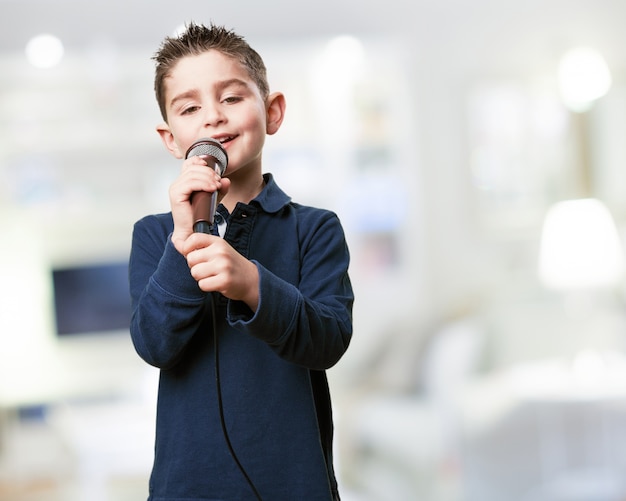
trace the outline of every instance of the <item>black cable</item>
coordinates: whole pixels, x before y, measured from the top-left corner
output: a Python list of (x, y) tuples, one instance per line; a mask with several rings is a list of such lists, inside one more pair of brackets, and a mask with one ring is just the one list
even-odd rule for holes
[(218, 293), (213, 291), (211, 299), (211, 307), (213, 326), (214, 347), (215, 367), (215, 375), (217, 399), (220, 421), (223, 434), (225, 440), (229, 451), (236, 464), (258, 501), (262, 501), (261, 496), (237, 456), (231, 443), (225, 422), (222, 398), (219, 364), (219, 349), (216, 314), (216, 309), (215, 305), (218, 299)]

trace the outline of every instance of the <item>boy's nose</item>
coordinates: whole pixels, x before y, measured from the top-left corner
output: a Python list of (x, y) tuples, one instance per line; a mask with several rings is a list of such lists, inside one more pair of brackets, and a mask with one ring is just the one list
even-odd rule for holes
[(224, 115), (219, 105), (210, 105), (204, 107), (204, 122), (206, 126), (213, 126), (220, 123), (224, 120)]

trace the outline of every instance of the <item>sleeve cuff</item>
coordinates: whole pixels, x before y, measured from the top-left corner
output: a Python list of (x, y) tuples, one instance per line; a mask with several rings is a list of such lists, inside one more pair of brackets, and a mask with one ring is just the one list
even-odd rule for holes
[(174, 246), (171, 239), (169, 234), (165, 249), (158, 266), (152, 278), (159, 287), (174, 296), (189, 300), (204, 299), (205, 293), (199, 287), (196, 281), (191, 275), (187, 262), (184, 256), (179, 253)]

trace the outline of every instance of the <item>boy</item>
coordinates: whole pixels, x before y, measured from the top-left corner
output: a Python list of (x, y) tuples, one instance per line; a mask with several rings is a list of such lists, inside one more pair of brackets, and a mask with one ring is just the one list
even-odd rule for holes
[[(280, 92), (269, 93), (264, 62), (242, 37), (222, 27), (189, 24), (181, 36), (165, 39), (156, 55), (155, 91), (164, 122), (156, 128), (170, 154), (182, 161), (181, 173), (169, 190), (171, 213), (144, 217), (134, 227), (129, 272), (133, 312), (131, 334), (136, 351), (146, 362), (160, 368), (155, 454), (148, 501), (196, 501), (205, 500), (326, 501), (339, 499), (333, 467), (331, 403), (325, 371), (342, 357), (351, 339), (353, 294), (348, 275), (348, 251), (339, 219), (331, 212), (295, 204), (278, 187), (271, 174), (262, 174), (262, 151), (265, 135), (277, 133), (285, 113), (285, 98)], [(218, 208), (220, 236), (193, 232), (192, 193), (217, 191), (222, 198)], [(196, 140), (209, 137), (220, 141), (229, 158), (222, 179), (198, 156), (183, 157)]]

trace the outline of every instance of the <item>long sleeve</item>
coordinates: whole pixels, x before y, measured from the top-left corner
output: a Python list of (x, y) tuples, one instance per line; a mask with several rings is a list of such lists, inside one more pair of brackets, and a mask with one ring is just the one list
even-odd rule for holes
[(185, 259), (176, 250), (171, 242), (167, 218), (163, 215), (146, 217), (134, 225), (130, 260), (129, 273), (132, 307), (131, 335), (136, 351), (149, 364), (162, 368), (168, 368), (177, 363), (188, 343), (202, 323), (206, 321), (205, 317), (207, 294), (200, 290), (190, 273)]
[(248, 309), (232, 302), (229, 309), (229, 320), (232, 325), (266, 342), (284, 359), (312, 369), (321, 370), (329, 368), (341, 358), (349, 344), (352, 333), (352, 319), (351, 314), (353, 295), (348, 274), (349, 256), (342, 228), (337, 217), (330, 212), (314, 213), (299, 225), (300, 240), (299, 251), (300, 271), (297, 285), (284, 280), (257, 262), (260, 279), (260, 302), (256, 313), (252, 317)]

